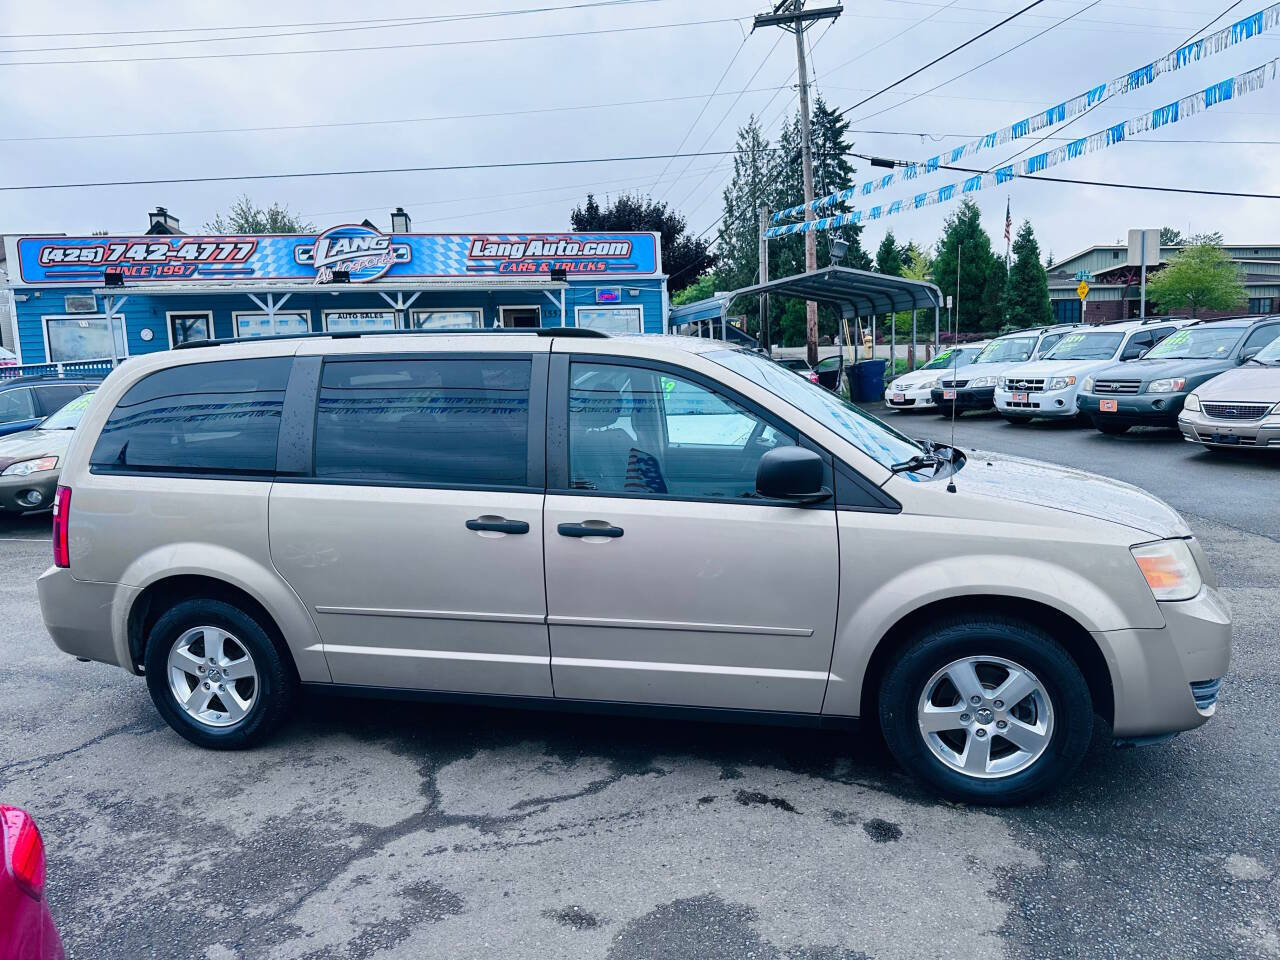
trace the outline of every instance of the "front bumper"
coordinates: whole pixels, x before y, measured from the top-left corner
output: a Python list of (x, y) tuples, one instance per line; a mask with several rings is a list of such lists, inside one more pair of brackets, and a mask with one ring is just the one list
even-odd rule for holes
[[(1176, 424), (1187, 393), (1112, 395), (1104, 396), (1080, 392), (1076, 399), (1077, 409), (1095, 422), (1103, 421), (1133, 426), (1154, 426), (1171, 427)], [(1103, 400), (1115, 402), (1115, 411), (1103, 411), (1100, 404)]]
[[(994, 405), (994, 399), (995, 387), (983, 387), (977, 388), (963, 387), (955, 389), (954, 406), (957, 412), (992, 409)], [(931, 392), (931, 396), (935, 409), (949, 414), (953, 405), (953, 400), (944, 398), (944, 391), (940, 388), (934, 388)]]
[(38, 595), (45, 625), (56, 646), (63, 651), (74, 656), (119, 666), (134, 672), (129, 651), (125, 613), (141, 588), (120, 584), (76, 580), (69, 569), (50, 566), (37, 580)]
[(0, 512), (20, 512), (51, 509), (60, 471), (52, 470), (38, 472), (24, 477), (16, 476), (0, 477)]
[[(884, 399), (886, 406), (896, 409), (933, 409), (935, 405), (932, 389), (920, 388), (910, 388), (903, 390), (895, 391), (892, 384), (885, 390)], [(894, 395), (901, 395), (902, 400), (896, 400)]]
[(1280, 415), (1272, 414), (1255, 421), (1225, 421), (1208, 418), (1200, 411), (1188, 411), (1184, 409), (1177, 418), (1177, 425), (1187, 441), (1212, 446), (1280, 449)]
[(1012, 416), (1068, 419), (1077, 416), (1075, 395), (1077, 391), (1075, 385), (1067, 388), (1051, 391), (1029, 392), (1013, 391), (997, 388), (994, 394), (994, 403), (999, 412)]
[(1216, 711), (1216, 701), (1206, 696), (1207, 682), (1221, 679), (1229, 668), (1232, 627), (1229, 610), (1216, 588), (1205, 585), (1197, 596), (1187, 601), (1158, 603), (1167, 625), (1161, 629), (1129, 629), (1093, 634), (1110, 668), (1114, 698), (1113, 734), (1120, 739), (1156, 737), (1192, 729), (1206, 722)]

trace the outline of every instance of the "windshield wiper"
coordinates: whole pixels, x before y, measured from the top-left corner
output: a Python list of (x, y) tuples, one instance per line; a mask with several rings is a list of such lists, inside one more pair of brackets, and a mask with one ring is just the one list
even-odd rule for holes
[(905, 461), (893, 464), (890, 468), (892, 473), (913, 472), (924, 467), (933, 467), (935, 470), (947, 461), (933, 454), (929, 453), (914, 456)]
[(1265, 361), (1260, 360), (1256, 357), (1252, 356), (1245, 359), (1244, 363), (1255, 363), (1262, 366), (1266, 367), (1273, 365)]

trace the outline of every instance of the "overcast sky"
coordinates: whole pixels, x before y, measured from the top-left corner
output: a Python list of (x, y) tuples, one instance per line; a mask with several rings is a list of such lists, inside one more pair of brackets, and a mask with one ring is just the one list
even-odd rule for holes
[[(385, 27), (378, 20), (571, 4), (582, 0), (405, 0), (166, 3), (143, 0), (0, 1), (1, 61), (165, 57), (155, 62), (0, 66), (0, 185), (549, 160), (731, 149), (736, 129), (753, 111), (762, 114), (772, 140), (784, 115), (795, 109), (793, 40), (775, 28), (747, 34), (765, 0), (639, 0), (600, 8)], [(419, 232), (565, 230), (570, 207), (590, 190), (600, 195), (640, 189), (677, 204), (697, 233), (718, 217), (729, 158), (705, 158), (265, 181), (0, 192), (0, 232), (142, 232), (149, 208), (164, 204), (193, 232), (244, 191), (263, 204), (278, 200), (322, 227), (368, 217), (385, 228), (392, 207), (406, 206)], [(852, 114), (858, 131), (910, 131), (911, 135), (858, 132), (855, 150), (914, 159), (1012, 122), (1168, 52), (1222, 10), (1230, 0), (1157, 0), (1159, 5), (1107, 0), (987, 65), (899, 108), (896, 104), (1000, 53), (1089, 4), (1089, 0), (1046, 0), (1032, 11)], [(1016, 223), (1030, 217), (1042, 246), (1060, 258), (1091, 244), (1114, 242), (1135, 225), (1221, 231), (1229, 242), (1280, 241), (1280, 201), (1201, 197), (1019, 181), (978, 195), (988, 231), (1000, 247), (1006, 197)], [(1280, 182), (1280, 86), (1280, 81), (1252, 95), (1052, 171), (1073, 178), (1275, 193)], [(1012, 0), (848, 0), (844, 16), (810, 31), (816, 87), (831, 104), (848, 106), (1023, 5)], [(1250, 41), (1096, 110), (1069, 130), (1078, 137), (1280, 56), (1278, 33)], [(868, 227), (863, 240), (873, 250), (887, 227), (900, 238), (932, 243), (953, 203), (899, 216)], [(225, 31), (69, 36), (69, 32), (154, 30), (233, 26)], [(1218, 26), (1256, 11), (1266, 0), (1244, 0)], [(411, 45), (399, 48), (285, 55), (280, 51)], [(325, 30), (265, 40), (244, 35)], [(296, 129), (226, 132), (228, 128), (291, 126)], [(209, 59), (210, 54), (248, 52), (272, 54)], [(295, 128), (299, 125), (363, 122), (360, 126)], [(550, 38), (461, 43), (535, 34)], [(685, 98), (663, 103), (609, 105), (657, 98)], [(155, 134), (90, 138), (87, 134)], [(906, 191), (879, 193), (888, 202)]]

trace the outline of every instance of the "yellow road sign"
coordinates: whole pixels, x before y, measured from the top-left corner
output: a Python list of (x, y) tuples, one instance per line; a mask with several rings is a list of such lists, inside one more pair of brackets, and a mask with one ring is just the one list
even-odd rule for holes
[(1085, 300), (1090, 289), (1088, 283), (1082, 280), (1076, 289), (1077, 294), (1080, 300)]

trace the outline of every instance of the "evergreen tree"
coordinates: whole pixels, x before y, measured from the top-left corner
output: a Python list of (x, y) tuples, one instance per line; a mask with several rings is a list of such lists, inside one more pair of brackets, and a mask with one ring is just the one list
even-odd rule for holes
[(979, 208), (967, 197), (945, 222), (933, 268), (934, 281), (945, 295), (957, 293), (957, 259), (959, 263), (959, 295), (955, 313), (957, 330), (969, 332), (997, 332), (1002, 324), (1001, 303), (1006, 273), (1003, 259), (993, 255), (990, 238), (981, 226)]
[(1010, 268), (1005, 289), (1005, 306), (1004, 313), (1006, 323), (1018, 329), (1052, 323), (1052, 313), (1046, 272), (1040, 261), (1040, 251), (1029, 221), (1024, 220), (1012, 245), (1013, 262)]
[(891, 229), (885, 235), (877, 251), (875, 261), (875, 271), (892, 276), (903, 276), (904, 262), (904, 256), (907, 250), (896, 243)]
[[(723, 194), (724, 210), (719, 233), (717, 251), (720, 259), (715, 273), (717, 289), (730, 290), (755, 284), (759, 278), (759, 212), (762, 207), (769, 208), (774, 199), (770, 169), (777, 163), (757, 119), (754, 114), (738, 132), (733, 165), (733, 175)], [(771, 276), (781, 275), (771, 263)]]

